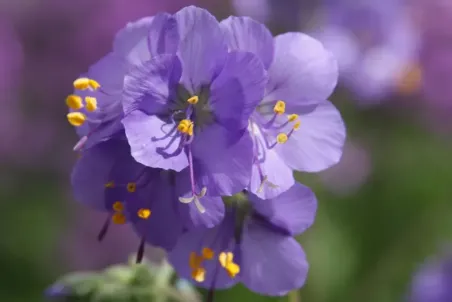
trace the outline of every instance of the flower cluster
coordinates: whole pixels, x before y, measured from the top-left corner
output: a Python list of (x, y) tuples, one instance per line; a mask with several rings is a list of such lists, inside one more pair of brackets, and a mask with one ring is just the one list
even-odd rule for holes
[(138, 250), (137, 262), (141, 260), (146, 243), (166, 249), (170, 261), (179, 275), (207, 288), (226, 288), (240, 281), (253, 291), (268, 295), (282, 295), (303, 285), (307, 274), (308, 266), (303, 250), (294, 238), (312, 225), (317, 207), (316, 195), (308, 188), (295, 182), (292, 171), (319, 172), (339, 162), (345, 138), (345, 128), (339, 112), (327, 99), (335, 88), (338, 75), (336, 60), (315, 39), (300, 33), (289, 33), (273, 37), (265, 26), (247, 17), (231, 17), (219, 23), (208, 11), (195, 7), (186, 7), (173, 15), (164, 13), (130, 23), (118, 33), (113, 44), (113, 50), (74, 82), (75, 92), (67, 98), (69, 122), (77, 128), (80, 139), (75, 148), (81, 155), (72, 173), (72, 184), (76, 200), (107, 213), (107, 219), (99, 234), (100, 241), (106, 234), (110, 224), (130, 224), (142, 240)]

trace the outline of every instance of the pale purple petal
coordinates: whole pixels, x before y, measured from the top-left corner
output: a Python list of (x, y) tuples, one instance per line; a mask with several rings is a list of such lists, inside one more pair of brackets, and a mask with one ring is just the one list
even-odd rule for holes
[(307, 275), (309, 266), (304, 252), (301, 246), (293, 237), (284, 235), (273, 231), (255, 222), (249, 222), (245, 227), (241, 244), (242, 259), (241, 274), (241, 282), (248, 288), (253, 291), (264, 295), (277, 296), (281, 296), (285, 295), (290, 291), (302, 287), (305, 282)]
[(226, 60), (227, 52), (227, 47), (224, 36), (220, 28), (218, 21), (206, 10), (192, 6), (189, 6), (182, 9), (174, 15), (178, 24), (178, 30), (180, 39), (179, 50), (179, 54), (183, 67), (182, 84), (192, 93), (196, 93), (201, 85), (208, 85), (219, 71)]
[(247, 52), (232, 52), (228, 54), (224, 67), (221, 72), (215, 79), (210, 87), (210, 92), (209, 105), (215, 116), (220, 123), (229, 129), (243, 129), (248, 125), (248, 121), (250, 116), (264, 96), (265, 86), (267, 82), (267, 76), (261, 61), (254, 54)]
[(164, 54), (176, 54), (178, 48), (179, 42), (179, 37), (176, 19), (171, 15), (167, 13), (162, 13), (155, 16), (151, 25), (149, 33), (149, 40), (148, 40), (151, 56), (154, 56)]
[(197, 171), (195, 171), (195, 176), (200, 186), (206, 186), (208, 189), (208, 193), (214, 196), (232, 195), (241, 191), (249, 185), (253, 160), (252, 140), (247, 130), (242, 134), (234, 134), (232, 138), (230, 132), (221, 126), (217, 125), (211, 125), (202, 130), (195, 138), (192, 144), (193, 155), (196, 162)]
[(182, 72), (180, 61), (175, 55), (162, 55), (154, 57), (150, 60), (140, 65), (129, 71), (124, 80), (123, 105), (123, 109), (126, 114), (134, 110), (141, 110), (149, 114), (158, 114), (164, 112), (171, 101)]
[[(263, 140), (261, 132), (255, 127), (255, 133), (256, 137), (254, 140), (255, 147), (257, 145), (259, 152), (258, 156), (252, 169), (251, 180), (249, 188), (250, 191), (263, 199), (273, 198), (286, 191), (294, 185), (295, 181), (293, 176), (293, 172), (280, 157), (275, 150), (265, 148), (265, 143)], [(263, 177), (266, 177), (266, 181), (263, 183)]]
[(123, 141), (113, 140), (98, 144), (92, 148), (86, 150), (81, 153), (81, 157), (74, 166), (71, 176), (71, 182), (75, 199), (79, 202), (99, 210), (106, 210), (105, 199), (105, 185), (110, 181), (110, 173), (116, 164), (120, 159), (127, 158), (130, 151), (127, 144)]
[(138, 65), (149, 60), (151, 57), (149, 46), (149, 33), (151, 26), (154, 17), (145, 17), (134, 22), (130, 22), (116, 34), (113, 44), (113, 50), (127, 60), (130, 65)]
[(131, 153), (135, 160), (149, 167), (174, 170), (179, 172), (189, 165), (185, 152), (177, 152), (180, 144), (180, 136), (175, 138), (173, 137), (179, 134), (167, 135), (176, 125), (171, 122), (166, 122), (160, 119), (156, 116), (149, 116), (141, 111), (137, 110), (127, 115), (123, 120), (126, 135), (131, 148)]
[(270, 200), (265, 200), (261, 199), (256, 196), (251, 194), (249, 198), (255, 211), (264, 217), (270, 223), (288, 232), (290, 235), (295, 236), (300, 234), (306, 230), (314, 223), (317, 207), (317, 200), (315, 194), (307, 187), (299, 183), (295, 183), (289, 190)]
[(264, 25), (248, 17), (236, 17), (232, 16), (219, 23), (225, 35), (230, 49), (251, 52), (258, 56), (267, 70), (273, 61), (274, 49), (274, 43), (272, 34)]
[(277, 152), (284, 160), (288, 166), (295, 170), (309, 172), (318, 172), (326, 169), (336, 164), (341, 158), (346, 136), (346, 131), (344, 123), (339, 112), (331, 102), (327, 101), (322, 101), (311, 113), (305, 114), (300, 116), (301, 125), (299, 130), (295, 131), (285, 144), (276, 146)]
[(302, 33), (287, 33), (275, 37), (275, 56), (274, 61), (269, 71), (269, 82), (267, 88), (267, 95), (264, 102), (273, 102), (279, 100), (285, 101), (288, 109), (292, 106), (313, 106), (326, 99), (330, 96), (336, 86), (338, 77), (338, 69), (336, 61), (330, 52), (327, 51), (320, 42)]

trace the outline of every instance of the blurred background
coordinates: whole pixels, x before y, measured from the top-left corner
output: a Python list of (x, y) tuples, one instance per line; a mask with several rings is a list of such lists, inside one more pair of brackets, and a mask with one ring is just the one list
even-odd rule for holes
[[(251, 16), (267, 24), (274, 34), (290, 31), (302, 31), (318, 38), (338, 57), (341, 73), (340, 82), (331, 100), (340, 108), (348, 129), (348, 137), (342, 161), (330, 170), (314, 175), (298, 174), (297, 178), (314, 189), (320, 199), (316, 224), (300, 238), (311, 264), (307, 284), (298, 292), (303, 302), (378, 302), (405, 301), (413, 276), (426, 258), (439, 253), (452, 239), (452, 2), (447, 0), (206, 0), (81, 0), (74, 2), (55, 0), (0, 0), (0, 207), (5, 215), (0, 221), (0, 302), (44, 301), (43, 290), (61, 275), (72, 271), (101, 269), (109, 265), (127, 261), (128, 255), (136, 250), (138, 239), (126, 228), (116, 227), (100, 245), (95, 238), (106, 217), (76, 204), (71, 197), (69, 175), (76, 156), (71, 150), (78, 137), (66, 121), (65, 96), (72, 92), (72, 82), (92, 64), (109, 51), (115, 33), (129, 21), (161, 11), (174, 12), (190, 3), (207, 8), (221, 20), (231, 14)], [(218, 293), (216, 301), (286, 301), (288, 298), (267, 298), (256, 295), (238, 285), (233, 289)], [(148, 257), (161, 257), (161, 252), (149, 250)]]

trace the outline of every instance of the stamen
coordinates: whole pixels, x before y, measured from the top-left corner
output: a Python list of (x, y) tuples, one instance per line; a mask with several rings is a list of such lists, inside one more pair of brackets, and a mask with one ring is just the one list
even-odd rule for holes
[(205, 277), (206, 271), (204, 268), (200, 267), (197, 268), (193, 270), (192, 271), (191, 275), (194, 280), (198, 282), (202, 282), (205, 281)]
[(299, 129), (301, 125), (301, 121), (298, 121), (294, 124), (293, 129), (294, 130), (298, 130)]
[(291, 114), (289, 115), (288, 116), (288, 121), (291, 122), (296, 121), (294, 120), (298, 119), (299, 116), (296, 114)]
[(67, 114), (67, 118), (69, 123), (73, 126), (78, 127), (83, 125), (86, 120), (86, 116), (83, 114), (79, 112), (72, 112)]
[(97, 99), (93, 97), (85, 97), (85, 99), (86, 107), (87, 111), (92, 112), (96, 110), (97, 108)]
[(233, 262), (234, 253), (230, 252), (223, 252), (219, 254), (219, 258), (218, 258), (221, 265), (226, 271), (231, 278), (234, 278), (240, 271), (240, 266), (237, 264)]
[(205, 213), (206, 211), (205, 207), (201, 204), (199, 199), (197, 195), (195, 195), (193, 201), (196, 207), (201, 214)]
[(89, 82), (91, 81), (87, 78), (77, 78), (73, 83), (74, 88), (80, 90), (85, 90), (89, 88), (90, 87)]
[(113, 213), (112, 219), (113, 223), (118, 224), (125, 224), (126, 222), (126, 216), (122, 213), (118, 212), (114, 214)]
[(196, 96), (193, 96), (188, 99), (187, 98), (187, 102), (193, 105), (197, 104), (199, 100), (199, 97), (195, 95)]
[(70, 108), (74, 110), (78, 110), (82, 108), (83, 106), (82, 99), (80, 96), (72, 94), (73, 95), (69, 95), (66, 99), (66, 105)]
[(76, 144), (73, 148), (73, 151), (79, 151), (86, 143), (88, 139), (88, 136), (83, 136)]
[(137, 213), (138, 217), (142, 218), (143, 219), (148, 219), (151, 215), (152, 212), (149, 209), (145, 208), (141, 208), (143, 209), (139, 209)]
[(214, 255), (214, 251), (212, 249), (205, 247), (202, 250), (202, 256), (205, 260), (209, 260), (213, 259)]
[(111, 181), (105, 184), (105, 188), (114, 188), (115, 186), (115, 185), (114, 181)]
[(284, 133), (281, 133), (277, 135), (277, 141), (279, 144), (283, 144), (287, 142), (288, 138), (288, 135)]
[(131, 182), (127, 184), (127, 191), (131, 193), (134, 193), (136, 190), (136, 183), (132, 182)]
[(100, 88), (101, 85), (96, 81), (92, 79), (89, 79), (89, 87), (94, 90), (98, 90), (96, 89)]
[(124, 210), (124, 206), (122, 202), (118, 201), (114, 203), (112, 207), (115, 212), (122, 212)]
[(276, 114), (280, 115), (285, 113), (285, 102), (280, 100), (281, 101), (277, 101), (274, 107), (274, 109), (273, 109)]
[(191, 252), (189, 258), (189, 264), (190, 268), (194, 270), (195, 269), (201, 266), (201, 265), (203, 261), (203, 256), (198, 255), (194, 252)]
[(187, 119), (184, 119), (180, 121), (178, 125), (178, 131), (184, 134), (187, 134), (191, 136), (193, 135), (193, 123), (191, 120)]
[(111, 218), (112, 217), (108, 216), (99, 233), (97, 237), (97, 239), (99, 242), (103, 240), (108, 231), (110, 225), (111, 219)]
[(142, 262), (144, 256), (145, 246), (145, 239), (144, 236), (141, 240), (137, 253), (136, 262), (138, 264)]

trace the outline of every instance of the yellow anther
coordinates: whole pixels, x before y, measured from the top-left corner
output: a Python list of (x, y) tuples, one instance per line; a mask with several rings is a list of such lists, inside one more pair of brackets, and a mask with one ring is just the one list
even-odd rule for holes
[(123, 213), (119, 212), (118, 212), (114, 214), (113, 213), (112, 219), (113, 223), (118, 224), (125, 224), (126, 222), (126, 217)]
[(277, 135), (277, 142), (280, 144), (284, 144), (286, 141), (287, 143), (288, 137), (285, 133), (281, 133)]
[(293, 128), (294, 130), (298, 130), (299, 129), (301, 125), (301, 121), (297, 121), (294, 125)]
[(193, 96), (188, 99), (187, 98), (187, 102), (193, 105), (197, 104), (199, 100), (199, 97), (195, 95), (196, 96)]
[(89, 79), (89, 87), (94, 90), (98, 89), (99, 87), (100, 89), (100, 84), (96, 81), (92, 79)]
[(76, 95), (69, 95), (66, 99), (66, 105), (70, 108), (74, 110), (77, 110), (82, 108), (83, 106), (82, 99), (80, 96)]
[(97, 99), (93, 97), (85, 97), (86, 109), (87, 111), (92, 112), (96, 110), (97, 108)]
[(205, 260), (209, 260), (213, 259), (214, 255), (214, 251), (212, 249), (208, 248), (203, 248), (202, 251), (202, 256)]
[(274, 110), (275, 113), (279, 115), (285, 113), (285, 102), (280, 100), (281, 101), (277, 101), (275, 105), (273, 110)]
[(204, 260), (202, 256), (198, 255), (194, 252), (191, 252), (189, 258), (189, 265), (192, 270), (196, 269), (200, 267), (203, 261)]
[(80, 90), (85, 90), (89, 88), (90, 86), (90, 80), (87, 78), (77, 78), (73, 83), (74, 88)]
[(118, 201), (114, 203), (112, 207), (115, 212), (122, 212), (124, 210), (124, 206), (122, 202)]
[(131, 193), (135, 192), (136, 190), (136, 183), (132, 182), (131, 182), (127, 184), (127, 191)]
[(67, 114), (67, 118), (69, 122), (72, 126), (78, 127), (83, 125), (86, 120), (86, 116), (83, 114), (79, 112), (72, 112)]
[(289, 115), (288, 116), (288, 121), (291, 122), (296, 121), (294, 120), (298, 119), (299, 116), (296, 114), (291, 114)]
[(198, 282), (203, 282), (205, 280), (205, 276), (206, 272), (204, 268), (200, 267), (197, 268), (192, 270), (192, 271), (191, 275), (194, 280)]
[(180, 131), (182, 133), (190, 135), (193, 135), (193, 122), (190, 120), (188, 119), (184, 119), (180, 121), (178, 125), (178, 131)]
[(226, 271), (228, 273), (229, 277), (234, 278), (240, 271), (240, 266), (232, 261), (234, 256), (233, 253), (229, 252), (225, 253), (226, 252), (222, 252), (219, 256), (219, 261), (221, 265)]
[(142, 218), (143, 219), (147, 219), (151, 216), (151, 212), (150, 210), (146, 208), (141, 208), (143, 209), (139, 209), (137, 213), (138, 217)]
[(115, 183), (112, 181), (111, 181), (105, 184), (106, 189), (107, 188), (114, 188), (115, 187)]

